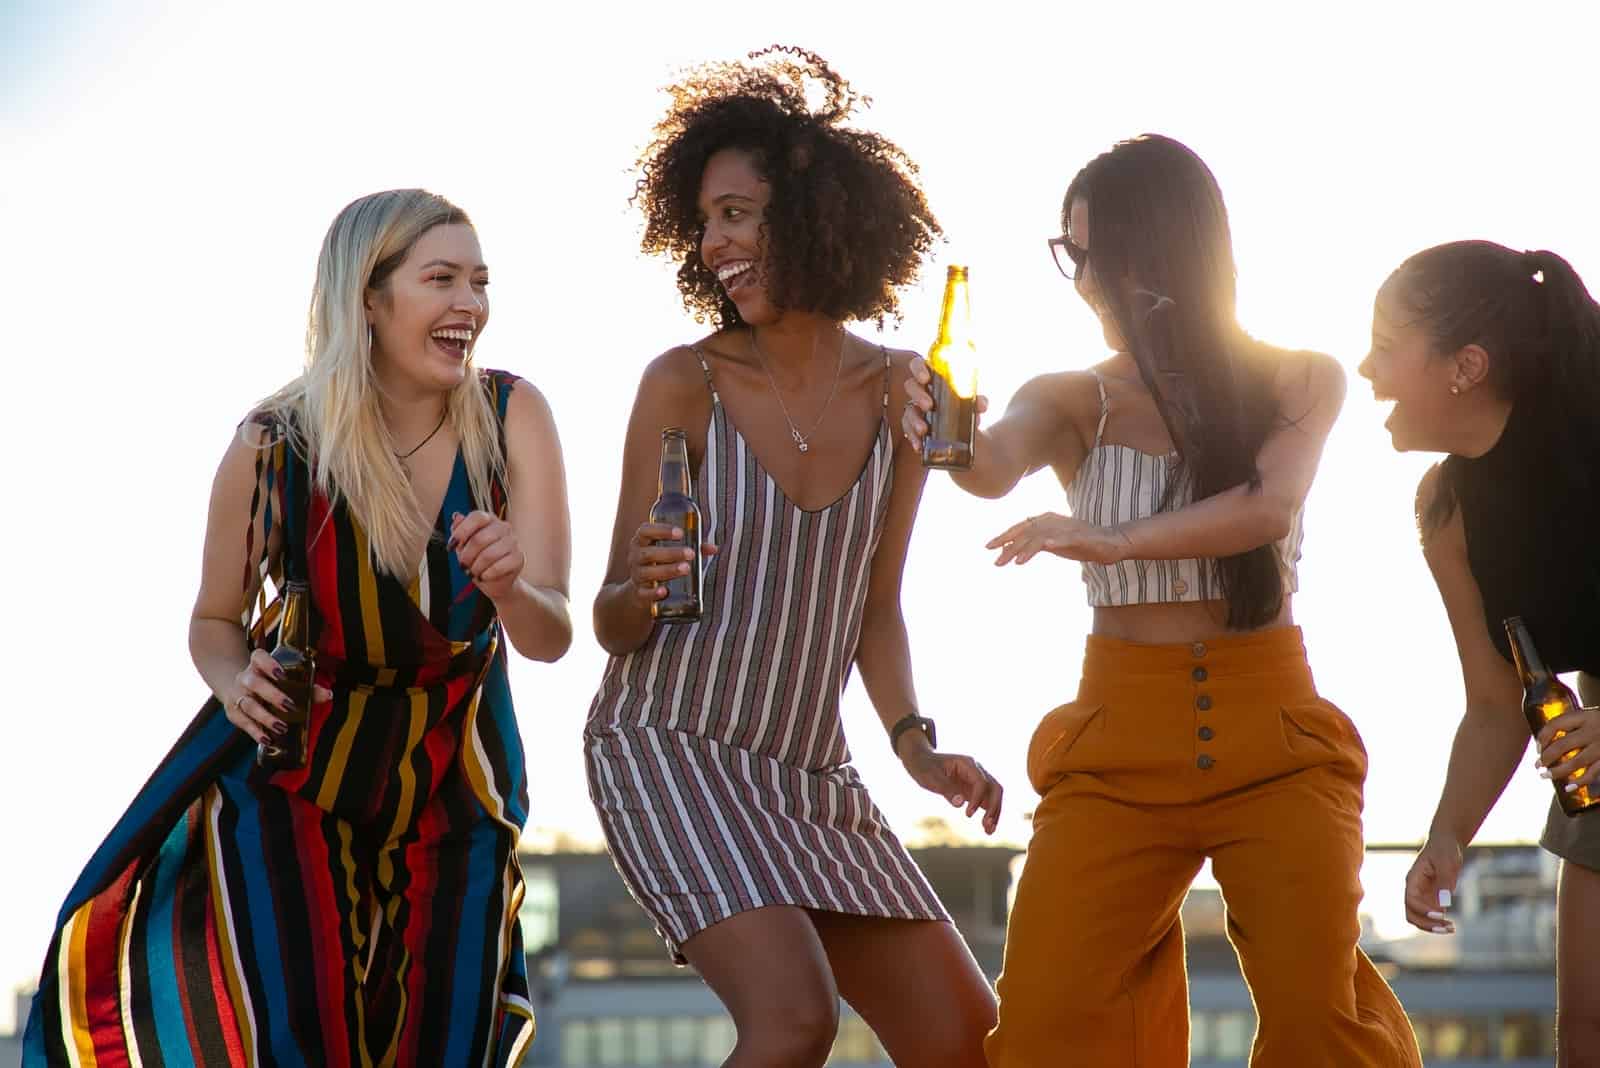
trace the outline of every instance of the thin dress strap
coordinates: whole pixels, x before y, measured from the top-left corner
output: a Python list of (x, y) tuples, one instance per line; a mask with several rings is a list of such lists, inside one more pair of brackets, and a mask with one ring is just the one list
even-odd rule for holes
[(1097, 385), (1100, 403), (1100, 414), (1094, 444), (1098, 448), (1102, 442), (1104, 430), (1109, 413), (1109, 403), (1104, 381), (1098, 371), (1091, 370)]
[(884, 383), (882, 403), (886, 414), (888, 409), (891, 384), (892, 366), (892, 359), (886, 348), (881, 343), (879, 347), (884, 359)]
[(710, 391), (714, 403), (720, 405), (720, 397), (715, 387), (709, 367), (698, 344), (694, 344), (690, 347), (701, 367), (707, 386)]

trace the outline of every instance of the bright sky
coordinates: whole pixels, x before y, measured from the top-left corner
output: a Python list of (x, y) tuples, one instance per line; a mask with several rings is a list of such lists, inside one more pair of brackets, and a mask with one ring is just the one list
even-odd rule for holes
[[(932, 338), (944, 262), (970, 263), (983, 390), (1001, 404), (1029, 376), (1102, 358), (1097, 325), (1051, 264), (1043, 239), (1058, 232), (1059, 197), (1076, 169), (1116, 139), (1149, 130), (1184, 139), (1214, 168), (1233, 214), (1243, 321), (1259, 337), (1334, 353), (1352, 373), (1352, 389), (1310, 502), (1298, 614), (1322, 690), (1355, 718), (1371, 752), (1366, 825), (1370, 841), (1416, 840), (1427, 828), (1461, 702), (1459, 672), (1444, 616), (1415, 544), (1410, 500), (1427, 457), (1394, 455), (1365, 384), (1356, 379), (1374, 287), (1410, 251), (1466, 236), (1561, 252), (1600, 287), (1599, 156), (1592, 133), (1598, 17), (1584, 0), (1509, 11), (1503, 4), (1275, 4), (954, 5), (865, 3), (684, 8), (680, 5), (321, 5), (53, 3), (25, 0), (0, 9), (0, 212), (10, 222), (0, 275), (16, 377), (0, 432), (7, 608), (0, 626), (10, 712), (0, 766), (6, 876), (0, 919), (0, 988), (36, 974), (59, 902), (84, 861), (204, 698), (185, 646), (211, 475), (239, 417), (297, 370), (318, 241), (340, 206), (372, 190), (418, 184), (446, 194), (474, 215), (493, 274), (493, 314), (478, 360), (524, 374), (548, 394), (565, 440), (575, 537), (573, 650), (559, 665), (515, 664), (512, 677), (532, 776), (532, 826), (597, 837), (580, 761), (580, 728), (604, 660), (587, 627), (613, 516), (622, 435), (638, 371), (650, 356), (699, 333), (679, 305), (668, 266), (639, 257), (630, 170), (676, 68), (784, 40), (816, 49), (877, 102), (863, 120), (911, 152), (950, 239), (885, 340), (920, 349)], [(1026, 841), (1025, 742), (1038, 717), (1073, 694), (1088, 615), (1076, 566), (1052, 558), (996, 573), (982, 543), (1020, 517), (1064, 505), (1045, 477), (994, 503), (966, 497), (936, 477), (924, 501), (905, 584), (920, 699), (950, 749), (975, 753), (1010, 789), (1001, 837)], [(845, 708), (859, 766), (895, 826), (948, 811), (901, 773), (857, 684)], [(1502, 840), (1536, 836), (1550, 792), (1528, 766), (1490, 817), (1482, 836)], [(958, 650), (939, 650), (934, 614), (954, 593), (970, 612)], [(1375, 909), (1398, 902), (1394, 873), (1368, 889)], [(40, 344), (38, 388), (23, 374)]]

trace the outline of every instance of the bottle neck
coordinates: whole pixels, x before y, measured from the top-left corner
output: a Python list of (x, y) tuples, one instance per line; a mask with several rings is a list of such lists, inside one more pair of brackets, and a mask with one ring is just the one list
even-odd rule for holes
[(1550, 674), (1543, 663), (1534, 644), (1527, 626), (1520, 617), (1510, 617), (1504, 623), (1509, 639), (1514, 661), (1524, 685), (1549, 681)]
[(309, 642), (309, 591), (303, 584), (289, 583), (284, 592), (282, 613), (279, 624), (278, 644), (299, 649), (307, 649)]
[(686, 439), (681, 435), (665, 435), (663, 439), (658, 488), (661, 495), (672, 493), (690, 496), (690, 481)]

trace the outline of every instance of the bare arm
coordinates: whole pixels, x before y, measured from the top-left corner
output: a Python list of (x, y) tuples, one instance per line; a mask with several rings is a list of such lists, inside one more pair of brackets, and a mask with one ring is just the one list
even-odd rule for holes
[[(1440, 891), (1454, 892), (1465, 850), (1510, 779), (1531, 738), (1520, 711), (1522, 686), (1512, 667), (1493, 646), (1486, 627), (1480, 591), (1470, 571), (1460, 509), (1449, 520), (1425, 536), (1423, 551), (1447, 611), (1462, 667), (1466, 699), (1465, 713), (1455, 735), (1444, 786), (1423, 848), (1407, 877), (1406, 903), (1408, 920), (1422, 929), (1444, 934), (1453, 929), (1445, 917)], [(1436, 466), (1425, 475), (1418, 492), (1418, 515), (1423, 515), (1439, 486), (1439, 470)]]
[(1186, 506), (1122, 525), (1119, 529), (1127, 542), (1123, 558), (1148, 560), (1227, 557), (1285, 538), (1312, 485), (1327, 437), (1341, 409), (1345, 393), (1345, 375), (1338, 362), (1323, 354), (1305, 353), (1288, 360), (1277, 376), (1280, 410), (1291, 418), (1267, 437), (1257, 458), (1260, 486), (1239, 485)]
[[(618, 504), (605, 580), (593, 603), (594, 630), (600, 645), (610, 654), (620, 656), (641, 647), (655, 627), (649, 604), (661, 594), (655, 584), (671, 578), (690, 557), (689, 550), (656, 547), (655, 542), (673, 535), (646, 522), (657, 494), (661, 430), (669, 426), (684, 426), (689, 432), (692, 457), (703, 454), (704, 442), (699, 439), (709, 418), (710, 399), (699, 366), (687, 349), (673, 349), (652, 361), (642, 376), (626, 434)], [(715, 539), (718, 532), (707, 530), (704, 536)], [(707, 555), (716, 550), (708, 541)]]
[[(881, 537), (872, 561), (856, 661), (864, 687), (887, 734), (904, 716), (918, 714), (907, 631), (901, 604), (903, 574), (912, 529), (927, 476), (917, 450), (908, 446), (895, 447), (892, 496)], [(985, 809), (985, 833), (993, 833), (1001, 811), (1002, 788), (968, 757), (935, 753), (920, 730), (903, 733), (896, 750), (910, 775), (923, 787), (944, 795), (954, 805), (964, 805), (969, 816), (979, 808)], [(894, 379), (903, 379), (908, 356), (896, 353)]]
[(1280, 410), (1291, 417), (1268, 436), (1257, 456), (1259, 486), (1239, 485), (1182, 507), (1113, 527), (1104, 527), (1072, 517), (1049, 513), (1017, 523), (987, 543), (988, 548), (1001, 550), (995, 564), (1026, 563), (1042, 551), (1070, 559), (1110, 564), (1129, 559), (1148, 560), (1226, 557), (1285, 538), (1312, 484), (1326, 438), (1342, 405), (1345, 387), (1343, 369), (1330, 357), (1305, 352), (1285, 362), (1277, 377)]
[[(1038, 376), (1022, 386), (1010, 401), (1002, 418), (991, 426), (977, 429), (972, 468), (950, 472), (953, 481), (968, 493), (991, 499), (1004, 496), (1026, 475), (1045, 466), (1053, 466), (1069, 480), (1083, 459), (1088, 447), (1073, 420), (1067, 399), (1074, 385), (1081, 388), (1093, 378), (1079, 372)], [(916, 449), (928, 428), (925, 417), (932, 407), (932, 399), (926, 388), (930, 376), (921, 358), (911, 360), (904, 386), (911, 407), (902, 404), (902, 428)], [(980, 411), (987, 407), (980, 397)]]
[[(1424, 542), (1424, 553), (1444, 603), (1461, 661), (1466, 697), (1465, 713), (1456, 734), (1445, 783), (1429, 836), (1443, 836), (1465, 848), (1504, 789), (1528, 745), (1531, 736), (1521, 712), (1521, 684), (1513, 668), (1492, 645), (1485, 623), (1481, 595), (1470, 570), (1460, 509)], [(1431, 492), (1438, 476), (1436, 467), (1425, 476), (1419, 496)]]
[[(242, 613), (256, 597), (261, 583), (255, 560), (247, 560), (247, 537), (258, 553), (264, 542), (264, 513), (251, 517), (251, 499), (255, 490), (257, 449), (236, 434), (221, 462), (213, 481), (203, 552), (201, 582), (191, 616), (189, 639), (191, 658), (203, 680), (223, 706), (230, 721), (259, 743), (269, 740), (269, 732), (280, 733), (287, 727), (272, 709), (286, 699), (268, 680), (277, 669), (265, 651), (250, 652)], [(271, 559), (281, 553), (281, 522), (264, 545)]]
[[(512, 388), (505, 416), (508, 516), (516, 550), (521, 556), (520, 567), (505, 586), (483, 586), (492, 597), (510, 642), (521, 655), (534, 660), (555, 662), (571, 647), (572, 631), (569, 603), (571, 547), (570, 519), (561, 446), (553, 415), (545, 397), (532, 384), (520, 379)], [(471, 530), (463, 525), (455, 528), (463, 565), (483, 564), (470, 550)]]

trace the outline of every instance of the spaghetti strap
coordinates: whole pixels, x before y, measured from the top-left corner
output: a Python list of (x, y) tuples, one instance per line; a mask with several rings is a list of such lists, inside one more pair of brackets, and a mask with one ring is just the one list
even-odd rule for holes
[(887, 413), (891, 386), (892, 360), (885, 346), (880, 343), (879, 347), (884, 359), (884, 382), (882, 402), (885, 413)]
[(710, 370), (703, 353), (698, 344), (691, 344), (690, 346), (702, 370), (705, 381), (710, 392), (714, 403), (720, 405), (720, 398), (713, 381)]
[(1093, 447), (1099, 447), (1102, 443), (1104, 431), (1110, 408), (1107, 394), (1103, 379), (1098, 371), (1091, 370), (1097, 385), (1100, 404), (1100, 415)]

